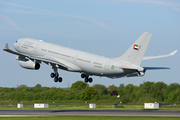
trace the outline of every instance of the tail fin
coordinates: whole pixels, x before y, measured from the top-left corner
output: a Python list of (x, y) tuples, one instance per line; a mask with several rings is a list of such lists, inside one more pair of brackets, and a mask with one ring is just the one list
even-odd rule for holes
[(151, 33), (144, 32), (136, 41), (121, 57), (117, 58), (117, 60), (122, 60), (130, 62), (133, 64), (140, 65), (146, 50), (152, 35)]

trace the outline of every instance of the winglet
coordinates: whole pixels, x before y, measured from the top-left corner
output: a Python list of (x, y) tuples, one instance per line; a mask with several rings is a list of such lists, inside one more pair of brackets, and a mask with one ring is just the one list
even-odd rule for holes
[(9, 49), (8, 43), (7, 42), (4, 49), (7, 50)]
[(175, 55), (178, 50), (173, 51), (172, 53), (168, 54), (172, 56)]

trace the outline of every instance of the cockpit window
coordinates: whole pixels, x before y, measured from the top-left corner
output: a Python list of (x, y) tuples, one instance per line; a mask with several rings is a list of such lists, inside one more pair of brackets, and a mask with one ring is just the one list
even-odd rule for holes
[(17, 44), (17, 41), (16, 42)]

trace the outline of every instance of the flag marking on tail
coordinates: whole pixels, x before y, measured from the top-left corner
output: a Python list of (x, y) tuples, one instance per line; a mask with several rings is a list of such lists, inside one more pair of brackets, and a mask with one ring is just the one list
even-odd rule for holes
[(134, 44), (133, 49), (138, 50), (139, 49), (139, 45)]
[(152, 35), (151, 33), (144, 32), (131, 46), (121, 57), (117, 58), (119, 60), (123, 60), (139, 66), (141, 63), (146, 50)]

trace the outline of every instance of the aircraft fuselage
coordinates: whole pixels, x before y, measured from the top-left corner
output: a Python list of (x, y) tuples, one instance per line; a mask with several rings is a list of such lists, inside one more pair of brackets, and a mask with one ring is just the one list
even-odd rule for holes
[(66, 64), (68, 67), (67, 71), (78, 72), (82, 72), (88, 74), (88, 75), (105, 76), (109, 77), (114, 76), (123, 76), (126, 74), (124, 70), (120, 68), (122, 68), (124, 66), (131, 68), (133, 67), (136, 69), (142, 69), (141, 67), (134, 65), (125, 61), (114, 60), (114, 59), (109, 58), (92, 54), (85, 52), (69, 48), (62, 46), (49, 43), (33, 39), (27, 38), (22, 38), (17, 41), (17, 43), (14, 43), (14, 47), (18, 52), (32, 56), (37, 56), (47, 58), (51, 58), (56, 61), (59, 62)]

